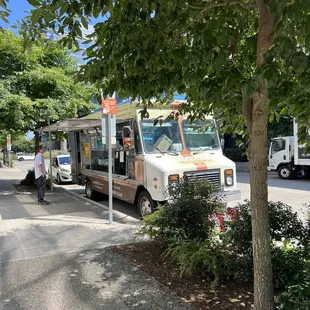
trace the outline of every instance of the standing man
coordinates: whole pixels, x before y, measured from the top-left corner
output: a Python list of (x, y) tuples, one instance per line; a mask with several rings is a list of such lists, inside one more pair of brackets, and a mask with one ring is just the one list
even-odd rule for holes
[(41, 144), (39, 147), (39, 151), (36, 156), (35, 159), (35, 176), (37, 184), (38, 190), (38, 204), (43, 205), (47, 205), (50, 203), (45, 200), (44, 199), (46, 187), (46, 178), (47, 172), (45, 167), (44, 156), (44, 148)]

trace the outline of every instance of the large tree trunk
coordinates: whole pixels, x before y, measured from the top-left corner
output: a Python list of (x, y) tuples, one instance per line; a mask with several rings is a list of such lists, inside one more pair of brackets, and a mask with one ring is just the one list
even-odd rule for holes
[[(251, 200), (252, 222), (252, 236), (253, 252), (254, 274), (254, 310), (274, 310), (274, 300), (270, 246), (270, 235), (268, 209), (267, 158), (267, 130), (269, 109), (268, 100), (268, 92), (266, 82), (261, 80), (253, 96), (253, 102), (245, 104), (243, 108), (243, 114), (247, 124), (249, 132), (249, 151), (250, 173)], [(263, 65), (264, 59), (265, 52), (269, 50), (273, 43), (276, 25), (275, 17), (270, 12), (268, 6), (268, 0), (255, 0), (260, 13), (259, 20), (259, 29), (257, 47), (257, 66)]]

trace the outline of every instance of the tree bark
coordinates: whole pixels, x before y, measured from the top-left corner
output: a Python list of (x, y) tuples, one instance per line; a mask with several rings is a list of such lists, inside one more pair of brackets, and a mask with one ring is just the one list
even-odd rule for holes
[[(266, 81), (262, 80), (258, 82), (258, 87), (253, 96), (252, 112), (251, 117), (246, 120), (249, 131), (249, 154), (250, 176), (251, 198), (252, 226), (252, 240), (253, 252), (254, 274), (254, 310), (274, 310), (274, 300), (270, 243), (270, 237), (268, 205), (267, 143), (267, 130), (269, 109), (268, 98), (268, 91)], [(259, 11), (259, 27), (257, 47), (257, 66), (261, 66), (264, 61), (264, 55), (271, 47), (273, 43), (276, 26), (276, 19), (270, 12), (268, 5), (268, 0), (255, 0)], [(249, 107), (244, 107), (243, 114), (245, 119)]]
[(34, 132), (35, 138), (35, 154), (37, 154), (39, 149), (39, 147), (41, 140), (39, 134), (40, 133), (36, 131)]

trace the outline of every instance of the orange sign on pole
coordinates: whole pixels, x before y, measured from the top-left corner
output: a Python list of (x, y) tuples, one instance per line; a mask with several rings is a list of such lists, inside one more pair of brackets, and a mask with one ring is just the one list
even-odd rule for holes
[(116, 99), (114, 98), (110, 98), (108, 99), (102, 99), (102, 110), (104, 114), (116, 114)]

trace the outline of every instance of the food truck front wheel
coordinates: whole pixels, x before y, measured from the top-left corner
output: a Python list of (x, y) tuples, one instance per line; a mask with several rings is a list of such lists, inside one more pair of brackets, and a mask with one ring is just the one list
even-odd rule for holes
[(150, 195), (146, 190), (142, 190), (144, 191), (141, 191), (138, 197), (137, 204), (139, 214), (141, 218), (142, 218), (148, 215), (152, 214), (156, 206), (156, 204)]
[(85, 193), (87, 197), (87, 198), (91, 199), (95, 199), (97, 197), (98, 193), (98, 192), (93, 190), (91, 182), (89, 179), (86, 179), (85, 184)]

